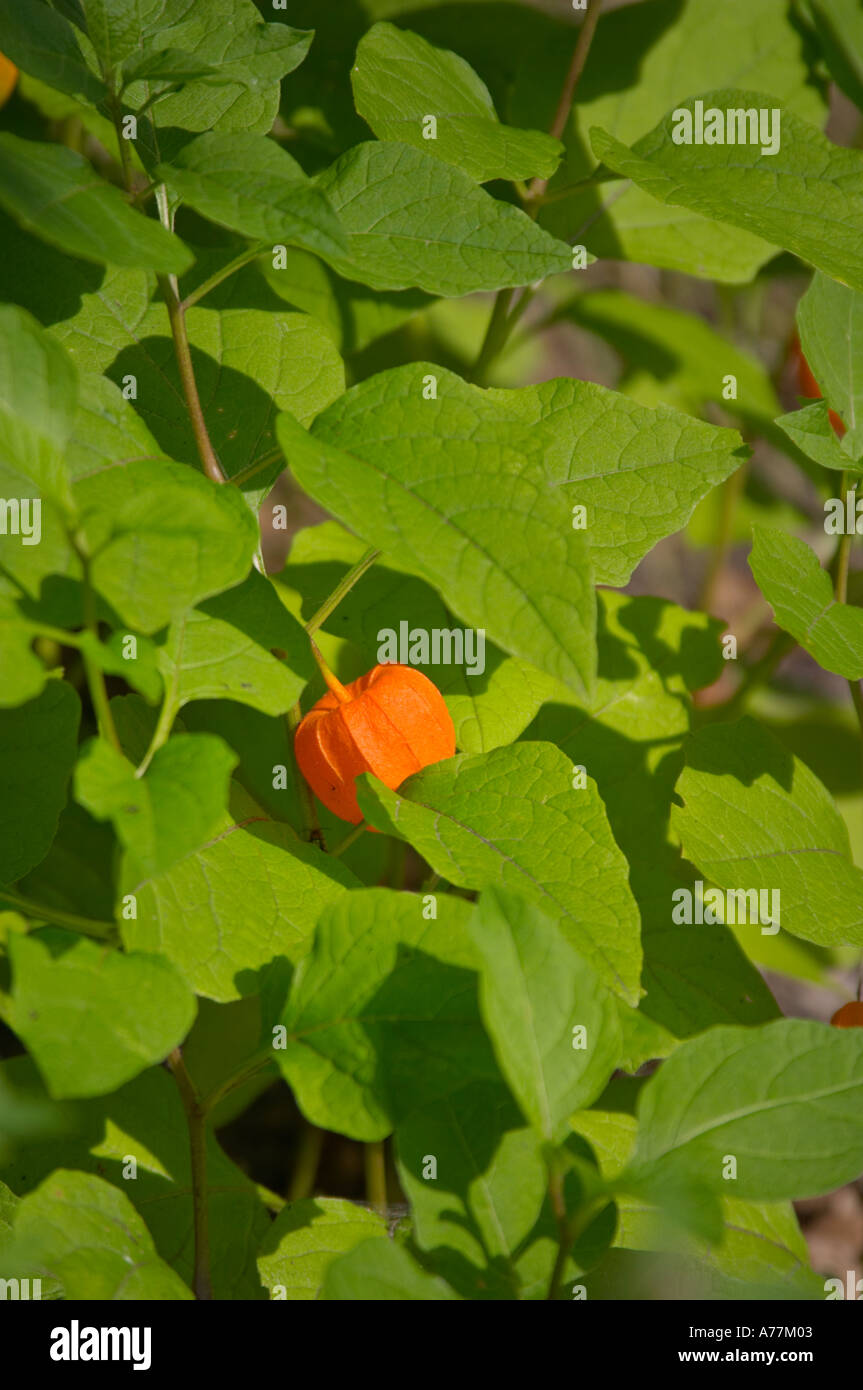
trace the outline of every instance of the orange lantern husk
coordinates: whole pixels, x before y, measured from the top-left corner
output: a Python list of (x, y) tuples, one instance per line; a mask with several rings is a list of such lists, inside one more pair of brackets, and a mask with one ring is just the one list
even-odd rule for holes
[(831, 1025), (841, 1028), (858, 1027), (863, 1027), (863, 1001), (852, 1001), (840, 1007), (833, 1015), (831, 1019)]
[(5, 105), (14, 90), (18, 77), (18, 70), (15, 64), (0, 52), (0, 106)]
[(369, 672), (344, 687), (336, 682), (300, 722), (295, 738), (295, 754), (301, 772), (320, 801), (339, 818), (357, 825), (364, 819), (356, 798), (355, 778), (362, 773), (371, 772), (394, 791), (410, 775), (431, 764), (454, 755), (455, 735), (452, 719), (438, 688), (417, 669), (396, 664), (375, 665)]
[[(822, 398), (822, 393), (803, 352), (798, 338), (794, 337), (793, 352), (796, 363), (796, 371), (799, 394), (809, 399), (818, 399)], [(842, 438), (846, 431), (842, 420), (835, 411), (829, 410), (829, 416), (830, 422), (838, 437)]]

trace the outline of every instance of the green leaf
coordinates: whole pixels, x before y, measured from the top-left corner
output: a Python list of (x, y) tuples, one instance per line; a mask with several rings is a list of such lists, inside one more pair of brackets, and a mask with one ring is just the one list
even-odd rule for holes
[(588, 961), (604, 983), (631, 1003), (637, 1003), (641, 958), (638, 909), (628, 886), (628, 866), (613, 838), (595, 783), (587, 777), (585, 787), (574, 789), (572, 761), (551, 744), (522, 742), (476, 757), (458, 756), (423, 770), (392, 792), (367, 773), (357, 780), (358, 799), (366, 817), (381, 830), (407, 839), (440, 875), (457, 886), (480, 890), (500, 884), (522, 894), (554, 919), (567, 942)]
[[(274, 436), (274, 418), (278, 410), (288, 410), (305, 424), (344, 391), (344, 367), (328, 333), (309, 315), (241, 308), (212, 309), (195, 306), (185, 315), (196, 382), (212, 445), (228, 477), (237, 480), (250, 506), (256, 511), (283, 467)], [(165, 305), (158, 299), (151, 303), (152, 279), (141, 272), (108, 271), (99, 292), (84, 294), (80, 311), (54, 329), (81, 369), (107, 374), (120, 386), (128, 375), (135, 378), (140, 413), (167, 456), (198, 467), (198, 452), (182, 389)]]
[(815, 23), (815, 30), (831, 75), (843, 92), (859, 107), (863, 110), (863, 16), (855, 0), (809, 0)]
[(260, 990), (260, 970), (280, 957), (296, 962), (308, 951), (317, 919), (323, 907), (358, 882), (342, 864), (299, 841), (288, 827), (272, 822), (247, 798), (237, 797), (235, 815), (225, 816), (208, 844), (188, 854), (163, 875), (140, 877), (131, 861), (124, 866), (122, 892), (135, 895), (137, 918), (122, 921), (123, 940), (128, 949), (162, 953), (172, 961), (196, 992), (223, 1003)]
[(180, 49), (173, 48), (168, 50), (158, 49), (140, 50), (129, 56), (123, 63), (121, 69), (121, 84), (125, 87), (136, 81), (161, 81), (172, 84), (185, 82), (199, 78), (206, 78), (220, 82), (231, 80), (220, 76), (218, 68)]
[[(547, 1171), (536, 1131), (522, 1126), (522, 1118), (506, 1087), (499, 1083), (469, 1082), (449, 1096), (417, 1110), (397, 1127), (398, 1177), (411, 1206), (412, 1234), (429, 1262), (463, 1297), (507, 1299), (517, 1298), (520, 1287), (517, 1258), (540, 1216), (547, 1188)], [(429, 1156), (436, 1160), (435, 1172), (430, 1171)]]
[[(652, 406), (661, 403), (699, 416), (708, 401), (754, 425), (765, 433), (781, 409), (768, 373), (761, 363), (733, 343), (699, 315), (662, 303), (652, 303), (618, 289), (602, 289), (579, 294), (555, 311), (555, 318), (562, 318), (598, 336), (613, 347), (624, 359), (624, 373), (619, 386), (640, 403)], [(737, 379), (737, 398), (732, 403), (723, 398), (723, 380), (729, 373)]]
[[(481, 183), (494, 179), (526, 179), (534, 176), (551, 177), (559, 162), (563, 149), (559, 141), (538, 131), (526, 131), (500, 125), (488, 89), (467, 62), (454, 52), (434, 47), (423, 38), (388, 23), (376, 23), (365, 35), (358, 46), (351, 79), (356, 107), (379, 139), (401, 141), (456, 167)], [(431, 138), (424, 133), (428, 116), (436, 118), (435, 136)]]
[(210, 839), (224, 819), (231, 772), (237, 761), (233, 751), (213, 734), (174, 735), (155, 754), (144, 776), (137, 776), (134, 765), (102, 738), (86, 745), (75, 772), (75, 798), (98, 820), (111, 819), (118, 837), (142, 875), (152, 876), (165, 872)]
[(113, 74), (123, 60), (135, 51), (140, 42), (142, 30), (141, 0), (80, 0), (86, 22), (87, 32), (95, 50), (103, 75)]
[(544, 705), (525, 737), (551, 741), (596, 780), (614, 837), (628, 860), (631, 886), (640, 910), (645, 958), (642, 983), (647, 992), (638, 1010), (680, 1038), (716, 1023), (761, 1022), (776, 1016), (778, 1010), (767, 987), (726, 928), (718, 925), (707, 936), (671, 921), (672, 894), (679, 886), (692, 885), (693, 875), (683, 861), (669, 823), (674, 784), (683, 764), (681, 748), (690, 726), (691, 692), (713, 684), (722, 668), (718, 622), (659, 599), (599, 591), (598, 680), (593, 700), (585, 702), (569, 692)]
[[(699, 97), (704, 109), (781, 111), (781, 143), (775, 154), (763, 156), (760, 144), (675, 144), (672, 136), (673, 112), (630, 149), (598, 127), (590, 132), (595, 155), (618, 174), (631, 179), (660, 203), (687, 207), (699, 213), (750, 231), (789, 251), (855, 288), (863, 289), (863, 255), (854, 225), (863, 217), (863, 153), (837, 146), (792, 111), (781, 109), (767, 93), (731, 89), (706, 91)], [(695, 104), (692, 98), (679, 107), (693, 113)]]
[(567, 1136), (572, 1112), (591, 1103), (601, 1092), (621, 1058), (621, 1035), (616, 1005), (591, 968), (578, 956), (555, 925), (532, 903), (496, 889), (485, 890), (471, 921), (471, 934), (481, 959), (480, 1004), (502, 1070), (526, 1117), (545, 1141), (559, 1143)]
[[(458, 750), (477, 754), (512, 741), (522, 732), (545, 699), (561, 692), (560, 684), (528, 663), (511, 657), (486, 642), (483, 671), (467, 659), (461, 664), (430, 661), (421, 668), (443, 694), (454, 724)], [(407, 642), (411, 629), (448, 632), (459, 626), (435, 590), (393, 563), (379, 560), (325, 621), (317, 640), (327, 640), (321, 634), (333, 633), (335, 649), (323, 653), (341, 681), (349, 682), (367, 672), (372, 654), (377, 652), (388, 629)], [(308, 620), (364, 552), (363, 543), (333, 522), (303, 529), (295, 536), (286, 568), (274, 580), (294, 611)], [(443, 645), (438, 655), (447, 656)]]
[(333, 1260), (369, 1238), (387, 1238), (387, 1226), (380, 1216), (349, 1201), (323, 1197), (292, 1202), (279, 1213), (265, 1237), (258, 1260), (258, 1267), (262, 1283), (270, 1292), (270, 1297), (289, 1301), (320, 1299), (326, 1271)]
[[(245, 581), (177, 618), (157, 654), (171, 706), (176, 712), (192, 700), (230, 699), (268, 714), (285, 714), (297, 701), (304, 688), (316, 671), (307, 635), (281, 603), (269, 580), (253, 569)], [(272, 655), (273, 648), (284, 653), (284, 659)]]
[(236, 488), (218, 486), (181, 464), (137, 461), (78, 481), (74, 490), (81, 517), (80, 539), (90, 557), (90, 574), (93, 585), (131, 627), (146, 634), (153, 633), (203, 599), (239, 583), (249, 573), (258, 538), (257, 525)]
[(74, 28), (57, 10), (39, 0), (30, 0), (25, 10), (18, 0), (0, 0), (0, 31), (3, 37), (3, 52), (23, 72), (31, 75), (53, 88), (96, 105), (107, 95), (105, 86), (87, 65)]
[[(541, 453), (521, 428), (519, 415), (443, 369), (413, 364), (380, 374), (352, 389), (318, 420), (311, 435), (304, 434), (288, 416), (280, 417), (277, 432), (288, 462), (303, 487), (357, 533), (438, 589), (457, 616), (474, 626), (485, 629), (509, 651), (578, 686), (590, 686), (593, 677), (595, 605), (584, 536), (572, 527), (569, 508), (548, 486)], [(423, 400), (423, 381), (430, 371), (438, 383), (438, 398)]]
[(37, 322), (27, 311), (4, 304), (0, 309), (0, 477), (12, 484), (10, 476), (24, 478), (36, 484), (40, 492), (67, 502), (68, 486), (63, 457), (76, 406), (77, 375), (68, 354)]
[[(157, 45), (160, 50), (178, 48), (218, 71), (218, 85), (210, 75), (200, 81), (190, 80), (180, 92), (165, 95), (151, 110), (160, 130), (175, 127), (194, 132), (240, 130), (269, 131), (278, 112), (281, 79), (303, 62), (314, 35), (282, 23), (265, 23), (251, 0), (164, 0), (144, 17), (141, 39), (143, 52)], [(126, 101), (135, 108), (149, 96), (148, 83), (127, 87)]]
[(8, 885), (17, 881), (44, 859), (55, 835), (59, 816), (66, 802), (68, 781), (75, 758), (80, 709), (79, 697), (68, 683), (51, 680), (36, 699), (17, 708), (0, 710), (0, 818), (3, 827), (0, 836), (0, 884)]
[(78, 404), (65, 457), (65, 466), (71, 478), (76, 481), (111, 468), (149, 459), (163, 461), (164, 456), (141, 416), (125, 398), (117, 385), (106, 377), (89, 371), (80, 374)]
[[(17, 1194), (28, 1193), (57, 1167), (58, 1158), (88, 1174), (98, 1174), (132, 1202), (149, 1229), (158, 1253), (188, 1285), (192, 1283), (194, 1264), (194, 1226), (188, 1124), (176, 1083), (163, 1067), (152, 1067), (111, 1095), (76, 1103), (73, 1122), (60, 1145), (35, 1135), (18, 1158), (2, 1175)], [(258, 1248), (271, 1223), (253, 1183), (228, 1159), (212, 1132), (206, 1137), (210, 1261), (215, 1300), (262, 1298), (255, 1262)], [(51, 1104), (35, 1084), (35, 1069), (27, 1057), (5, 1063), (0, 1074), (0, 1092), (5, 1079), (15, 1084), (32, 1109)], [(130, 1180), (129, 1158), (136, 1159), (136, 1179)]]
[(31, 623), (24, 617), (16, 603), (4, 592), (0, 591), (0, 662), (4, 675), (0, 690), (0, 709), (17, 706), (34, 699), (41, 693), (46, 681), (46, 671), (42, 662), (32, 649), (34, 631)]
[(476, 998), (475, 955), (467, 931), (469, 905), (447, 894), (436, 897), (436, 918), (427, 917), (428, 901), (416, 895), (373, 889), (348, 893), (321, 915), (312, 949), (298, 967), (281, 1021), (287, 1032), (284, 1046), (273, 1053), (304, 1114), (313, 1124), (366, 1141), (384, 1138), (404, 1115), (445, 1098), (472, 1078), (499, 1081), (498, 1070), (480, 1019)]
[(462, 171), (408, 145), (394, 142), (367, 142), (353, 148), (316, 179), (317, 185), (328, 197), (348, 237), (349, 256), (326, 258), (340, 274), (382, 290), (418, 288), (437, 295), (459, 296), (475, 291), (531, 284), (547, 275), (571, 270), (571, 248), (535, 225), (523, 211), (493, 199)]
[(724, 1155), (737, 1158), (736, 1196), (757, 1201), (818, 1196), (852, 1180), (859, 1170), (859, 1157), (863, 1136), (863, 1034), (798, 1019), (782, 1019), (755, 1029), (717, 1027), (681, 1045), (642, 1089), (638, 1110), (638, 1140), (633, 1161), (635, 1173), (657, 1168), (687, 1172), (721, 1191)]
[(75, 801), (70, 800), (61, 814), (57, 832), (48, 854), (34, 870), (19, 882), (20, 892), (44, 905), (107, 923), (113, 920), (114, 894), (113, 862), (116, 844), (111, 826), (97, 823)]
[(796, 639), (824, 669), (857, 681), (863, 678), (863, 610), (835, 600), (830, 575), (820, 566), (816, 554), (802, 541), (775, 528), (756, 527), (749, 564), (756, 581), (773, 609), (775, 622)]
[(278, 267), (272, 266), (272, 257), (265, 256), (256, 263), (271, 289), (284, 301), (316, 318), (331, 336), (338, 350), (346, 355), (357, 352), (397, 328), (433, 302), (433, 298), (418, 290), (382, 292), (338, 276), (317, 257), (298, 248), (286, 247), (285, 255), (280, 259)]
[(333, 1261), (327, 1270), (321, 1297), (328, 1301), (444, 1301), (458, 1297), (443, 1280), (425, 1273), (404, 1248), (392, 1242), (369, 1239), (356, 1246), (353, 1250)]
[(777, 417), (776, 424), (807, 456), (822, 466), (840, 472), (847, 471), (856, 475), (863, 474), (863, 459), (855, 462), (844, 447), (844, 440), (840, 443), (830, 419), (830, 411), (827, 401), (822, 399), (804, 407)]
[(827, 403), (839, 414), (847, 431), (841, 442), (842, 450), (855, 460), (863, 456), (863, 367), (860, 362), (863, 351), (863, 293), (818, 272), (797, 307), (797, 320), (803, 352)]
[(22, 227), (63, 250), (87, 260), (131, 267), (144, 267), (159, 272), (181, 272), (192, 263), (192, 254), (177, 237), (158, 223), (133, 210), (118, 191), (99, 177), (86, 159), (64, 146), (39, 143), (3, 131), (0, 135), (0, 204)]
[(672, 807), (672, 823), (681, 840), (684, 855), (711, 881), (723, 889), (779, 891), (781, 926), (796, 936), (824, 945), (863, 944), (863, 872), (852, 864), (847, 829), (829, 793), (811, 771), (753, 719), (706, 726), (689, 740), (686, 750), (686, 767), (675, 788), (684, 805)]
[[(672, 108), (712, 87), (747, 86), (772, 98), (761, 103), (788, 111), (818, 125), (826, 112), (820, 84), (813, 74), (811, 46), (789, 8), (772, 0), (754, 0), (735, 10), (732, 24), (727, 9), (709, 0), (654, 0), (649, 4), (603, 9), (563, 137), (566, 147), (565, 159), (548, 190), (555, 200), (540, 208), (539, 221), (555, 234), (583, 242), (599, 257), (627, 260), (677, 270), (703, 279), (747, 283), (776, 251), (759, 236), (706, 218), (686, 208), (661, 204), (640, 188), (620, 181), (584, 183), (596, 177), (596, 161), (590, 149), (589, 131), (597, 125), (628, 145), (639, 139)], [(549, 128), (573, 48), (554, 32), (545, 41), (528, 48), (509, 97), (509, 114), (518, 124)]]
[(200, 135), (175, 156), (171, 164), (158, 166), (154, 175), (168, 183), (181, 200), (206, 217), (251, 239), (303, 246), (322, 255), (340, 255), (349, 249), (338, 220), (324, 193), (308, 180), (300, 165), (274, 141), (246, 133)]
[(151, 1065), (161, 1062), (185, 1037), (195, 1017), (195, 997), (170, 964), (161, 957), (138, 954), (126, 955), (54, 927), (9, 940), (9, 954), (13, 975), (11, 997), (3, 1017), (32, 1054), (52, 1097), (59, 1099), (100, 1095), (114, 1090)]
[(59, 1169), (21, 1200), (16, 1211), (13, 1244), (7, 1258), (30, 1270), (56, 1279), (62, 1286), (67, 1300), (192, 1300), (191, 1291), (158, 1255), (146, 1226), (125, 1194), (96, 1176)]

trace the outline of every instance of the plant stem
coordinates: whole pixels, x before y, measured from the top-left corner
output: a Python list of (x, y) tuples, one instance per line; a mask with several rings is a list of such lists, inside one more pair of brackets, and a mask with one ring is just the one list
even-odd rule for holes
[(338, 857), (348, 849), (360, 836), (368, 827), (364, 819), (360, 824), (356, 825), (331, 852), (333, 857)]
[[(837, 602), (847, 603), (847, 594), (851, 547), (854, 533), (845, 530), (841, 535), (837, 551), (835, 569), (835, 595)], [(861, 740), (861, 760), (863, 760), (863, 693), (859, 680), (849, 679), (848, 683), (860, 730)], [(841, 494), (843, 505), (843, 514), (847, 514), (846, 498), (850, 490), (856, 491), (856, 486), (852, 490), (850, 474), (843, 472), (841, 478)]]
[(179, 300), (177, 291), (171, 277), (160, 274), (158, 281), (167, 307), (178, 367), (185, 400), (203, 470), (214, 482), (223, 483), (227, 480), (210, 441), (197, 389), (187, 334), (184, 309)]
[(193, 1291), (198, 1300), (212, 1300), (210, 1272), (206, 1151), (206, 1118), (179, 1047), (172, 1051), (167, 1060), (178, 1087), (186, 1114), (189, 1133), (194, 1222), (194, 1262)]
[[(767, 649), (761, 658), (745, 671), (742, 681), (732, 697), (724, 704), (716, 707), (715, 717), (720, 718), (734, 717), (754, 690), (769, 680), (783, 659), (797, 645), (794, 638), (787, 633), (777, 629)], [(713, 717), (710, 711), (707, 717)]]
[(281, 448), (277, 448), (254, 460), (243, 469), (237, 472), (230, 480), (233, 485), (239, 487), (279, 460), (283, 459), (283, 454)]
[(155, 754), (167, 740), (177, 714), (173, 688), (166, 691), (157, 723), (142, 762), (136, 770), (136, 777), (142, 777), (146, 772)]
[[(563, 134), (574, 100), (575, 91), (586, 62), (601, 11), (601, 0), (588, 0), (588, 8), (580, 28), (571, 61), (549, 131), (550, 135), (559, 140)], [(532, 181), (528, 190), (528, 198), (531, 202), (543, 196), (549, 180), (536, 177)]]
[(508, 311), (514, 292), (511, 287), (497, 292), (485, 336), (475, 363), (469, 378), (477, 384), (483, 384), (489, 367), (499, 354), (506, 342), (508, 335)]
[(326, 662), (316, 643), (312, 640), (310, 644), (314, 658), (330, 692), (334, 694), (340, 704), (351, 703), (351, 697), (346, 688), (337, 678)]
[[(847, 589), (851, 546), (853, 537), (851, 532), (843, 531), (840, 538), (835, 560), (835, 595), (837, 602), (847, 603)], [(843, 505), (843, 516), (847, 510), (846, 501), (849, 490), (850, 479), (848, 472), (842, 472), (840, 486), (840, 493)]]
[(300, 1137), (297, 1155), (287, 1195), (287, 1202), (297, 1201), (313, 1196), (325, 1135), (325, 1131), (304, 1120)]
[(261, 252), (261, 245), (257, 244), (254, 248), (250, 248), (239, 254), (227, 264), (204, 281), (181, 302), (180, 307), (184, 312), (199, 302), (203, 297), (242, 267), (254, 260)]
[(113, 922), (104, 922), (87, 918), (36, 902), (12, 889), (2, 888), (0, 892), (0, 902), (10, 903), (33, 917), (74, 930), (98, 940), (104, 940), (116, 937), (117, 929)]
[(738, 503), (744, 488), (747, 472), (747, 466), (744, 462), (726, 481), (722, 490), (721, 511), (718, 535), (701, 586), (697, 603), (698, 608), (705, 612), (711, 613), (715, 587), (724, 567), (731, 544), (734, 522)]
[(248, 1058), (233, 1072), (202, 1098), (199, 1103), (199, 1108), (204, 1116), (208, 1115), (222, 1099), (235, 1090), (244, 1085), (273, 1061), (272, 1053), (269, 1048), (265, 1051), (259, 1052)]
[(549, 1173), (549, 1197), (558, 1228), (558, 1247), (546, 1297), (548, 1301), (557, 1300), (570, 1244), (565, 1202), (563, 1176), (561, 1171), (554, 1169)]
[[(123, 752), (113, 719), (103, 672), (97, 662), (86, 649), (82, 647), (81, 652), (86, 679), (90, 692), (100, 734), (106, 739), (117, 752)], [(91, 583), (88, 557), (79, 550), (83, 573), (83, 597), (85, 625), (95, 640), (99, 642), (98, 622), (96, 617), (94, 592)]]
[(111, 116), (118, 142), (123, 182), (124, 187), (127, 193), (132, 194), (134, 187), (134, 178), (128, 142), (122, 133), (122, 105), (119, 97), (115, 91), (111, 90), (109, 97), (109, 104)]
[(367, 1199), (371, 1206), (382, 1215), (386, 1215), (388, 1207), (385, 1152), (384, 1141), (374, 1141), (364, 1145), (365, 1174)]
[[(185, 309), (179, 298), (177, 279), (175, 275), (158, 275), (157, 280), (166, 304), (184, 397), (204, 473), (217, 483), (224, 483), (226, 478), (210, 441), (198, 393), (191, 356), (185, 319)], [(161, 221), (166, 230), (172, 230), (165, 185), (160, 185), (155, 192)]]
[(342, 600), (380, 555), (381, 551), (371, 547), (345, 575), (329, 596), (304, 626), (310, 637), (314, 635)]

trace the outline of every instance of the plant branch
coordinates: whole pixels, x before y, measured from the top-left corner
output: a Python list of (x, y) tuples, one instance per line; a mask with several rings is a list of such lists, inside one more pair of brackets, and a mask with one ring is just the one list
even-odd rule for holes
[(316, 1179), (325, 1136), (325, 1132), (311, 1123), (304, 1121), (287, 1196), (288, 1203), (311, 1197), (314, 1193)]
[(116, 92), (111, 88), (108, 100), (111, 116), (118, 142), (123, 182), (126, 192), (131, 195), (134, 190), (134, 175), (129, 148), (129, 143), (123, 135), (122, 126), (123, 113), (120, 99)]
[[(579, 31), (572, 57), (549, 132), (556, 139), (560, 140), (573, 105), (576, 87), (583, 71), (592, 42), (601, 10), (601, 0), (588, 0), (588, 8)], [(528, 201), (533, 202), (544, 195), (549, 181), (538, 177), (532, 180), (528, 190)]]
[(2, 888), (0, 892), (0, 902), (9, 903), (36, 918), (59, 926), (66, 927), (98, 940), (109, 940), (116, 937), (117, 931), (115, 923), (89, 919), (82, 916), (36, 902), (12, 889)]
[(261, 245), (257, 244), (254, 248), (249, 248), (237, 256), (218, 271), (213, 274), (204, 281), (181, 302), (180, 307), (184, 312), (199, 302), (202, 298), (237, 271), (255, 259), (261, 252)]
[(273, 1061), (272, 1053), (269, 1049), (256, 1053), (246, 1060), (234, 1071), (200, 1100), (199, 1107), (204, 1116), (208, 1115), (221, 1100), (251, 1079)]
[(384, 1141), (375, 1141), (364, 1144), (364, 1159), (367, 1201), (380, 1215), (386, 1215), (388, 1207), (385, 1152)]
[[(96, 660), (84, 646), (80, 648), (86, 678), (97, 720), (99, 732), (118, 753), (123, 752), (113, 719), (103, 671)], [(90, 577), (89, 558), (79, 549), (78, 553), (82, 565), (84, 617), (86, 627), (98, 644), (99, 640), (98, 624), (95, 608), (95, 597)]]
[(342, 600), (350, 591), (362, 576), (372, 565), (380, 555), (381, 551), (371, 547), (345, 575), (329, 596), (304, 626), (310, 637), (314, 635)]
[(483, 384), (489, 367), (503, 349), (508, 336), (508, 314), (514, 291), (511, 287), (497, 292), (484, 339), (469, 378), (477, 384)]
[(331, 852), (333, 857), (339, 857), (356, 841), (367, 828), (367, 824), (364, 819), (360, 824), (356, 825)]
[(194, 1222), (194, 1262), (193, 1291), (198, 1300), (212, 1300), (209, 1242), (206, 1143), (206, 1113), (203, 1109), (178, 1047), (168, 1056), (167, 1063), (177, 1084), (186, 1115), (189, 1134)]

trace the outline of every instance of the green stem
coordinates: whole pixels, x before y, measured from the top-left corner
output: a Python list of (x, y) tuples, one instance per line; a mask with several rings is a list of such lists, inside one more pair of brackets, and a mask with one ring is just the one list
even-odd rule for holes
[(281, 449), (274, 449), (246, 466), (245, 468), (237, 472), (230, 480), (232, 484), (239, 487), (279, 460), (283, 459), (283, 453)]
[(189, 1135), (193, 1204), (194, 1252), (193, 1292), (198, 1300), (212, 1300), (209, 1241), (206, 1142), (206, 1116), (183, 1060), (180, 1048), (175, 1048), (168, 1058), (168, 1064), (177, 1084), (186, 1115)]
[(358, 825), (354, 826), (351, 832), (345, 836), (343, 840), (331, 851), (332, 857), (338, 857), (346, 851), (360, 836), (367, 828), (367, 824), (364, 820)]
[(127, 193), (132, 194), (134, 189), (134, 175), (128, 143), (122, 132), (122, 104), (117, 94), (112, 90), (109, 96), (109, 104), (111, 116), (118, 142), (123, 182), (124, 187)]
[(261, 253), (261, 245), (257, 245), (253, 248), (249, 248), (240, 254), (204, 281), (193, 291), (182, 300), (180, 307), (184, 313), (196, 304), (206, 295), (238, 270), (252, 261)]
[[(837, 602), (847, 603), (847, 592), (851, 549), (854, 533), (848, 531), (841, 534), (836, 557), (835, 574), (835, 595)], [(859, 680), (849, 679), (848, 684), (860, 729), (861, 741), (861, 760), (863, 760), (863, 694)], [(847, 514), (846, 500), (849, 491), (856, 490), (851, 488), (851, 478), (847, 472), (843, 472), (841, 479), (841, 494), (843, 505), (843, 514)]]
[(753, 692), (769, 680), (781, 662), (797, 645), (793, 637), (781, 630), (777, 630), (763, 656), (745, 671), (742, 681), (732, 697), (725, 704), (716, 707), (715, 714), (711, 711), (706, 712), (706, 718), (734, 718)]
[(313, 1196), (325, 1135), (324, 1131), (311, 1123), (304, 1121), (287, 1196), (288, 1202), (298, 1201)]
[(173, 689), (166, 690), (158, 721), (143, 759), (136, 771), (136, 777), (142, 777), (146, 772), (156, 752), (162, 747), (169, 737), (177, 712)]
[(386, 1176), (386, 1166), (384, 1140), (364, 1144), (364, 1158), (367, 1199), (371, 1206), (382, 1215), (386, 1215), (388, 1208), (388, 1200)]
[[(81, 651), (85, 674), (97, 720), (100, 734), (111, 744), (114, 749), (122, 754), (122, 748), (114, 723), (103, 672), (97, 662), (83, 646)], [(91, 584), (88, 557), (79, 550), (79, 557), (82, 565), (84, 617), (85, 625), (95, 640), (99, 642), (98, 622), (96, 616), (94, 591)]]
[(483, 384), (489, 368), (501, 352), (507, 340), (508, 334), (507, 324), (509, 308), (514, 292), (511, 287), (497, 292), (484, 339), (474, 366), (470, 374), (470, 379), (477, 384)]
[(744, 488), (748, 468), (744, 462), (725, 483), (722, 490), (720, 523), (718, 533), (701, 587), (696, 607), (710, 614), (713, 605), (715, 588), (726, 562), (731, 545), (734, 523), (738, 504)]
[(558, 1247), (546, 1297), (549, 1302), (557, 1299), (570, 1246), (565, 1203), (563, 1175), (561, 1171), (554, 1169), (549, 1174), (548, 1192), (558, 1229)]
[(2, 888), (0, 892), (0, 901), (11, 904), (35, 918), (74, 930), (99, 940), (105, 940), (116, 936), (117, 929), (114, 923), (95, 920), (36, 902), (12, 889)]
[(310, 637), (314, 635), (342, 600), (380, 555), (381, 551), (373, 547), (366, 551), (359, 561), (345, 575), (329, 596), (304, 626)]
[(204, 1116), (208, 1115), (222, 1099), (235, 1090), (244, 1085), (273, 1061), (272, 1051), (269, 1049), (256, 1053), (242, 1063), (238, 1068), (215, 1087), (200, 1100), (199, 1107)]

